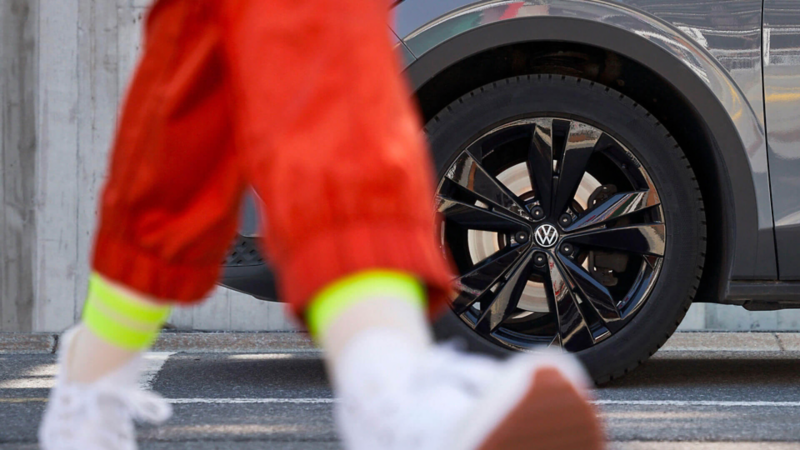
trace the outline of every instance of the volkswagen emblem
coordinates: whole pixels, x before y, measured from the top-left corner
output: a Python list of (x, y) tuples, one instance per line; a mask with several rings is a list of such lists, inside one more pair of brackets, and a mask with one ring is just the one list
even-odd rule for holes
[(553, 225), (547, 224), (543, 224), (536, 229), (535, 234), (535, 240), (538, 245), (542, 247), (547, 248), (552, 247), (558, 241), (559, 235), (556, 229)]

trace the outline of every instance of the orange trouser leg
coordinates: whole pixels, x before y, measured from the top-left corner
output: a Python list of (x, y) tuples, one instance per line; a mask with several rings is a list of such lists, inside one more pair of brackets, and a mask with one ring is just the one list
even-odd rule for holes
[(233, 141), (230, 110), (230, 94), (227, 85), (219, 38), (207, 14), (192, 1), (166, 0), (158, 3), (149, 18), (144, 53), (125, 102), (113, 150), (109, 176), (101, 201), (100, 222), (93, 261), (94, 269), (109, 278), (147, 294), (170, 301), (191, 302), (202, 298), (216, 283), (224, 255), (235, 235), (240, 198), (245, 185)]
[(219, 3), (224, 45), (234, 93), (238, 135), (247, 169), (247, 177), (266, 204), (266, 240), (278, 272), (283, 297), (300, 314), (311, 296), (325, 285), (349, 273), (370, 268), (396, 269), (417, 274), (430, 288), (433, 309), (439, 307), (446, 295), (449, 281), (447, 266), (434, 237), (433, 173), (421, 132), (421, 127), (389, 41), (388, 3), (380, 0), (275, 0), (267, 2), (252, 0), (229, 0)]
[(402, 270), (417, 274), (429, 286), (434, 306), (441, 305), (450, 283), (447, 266), (434, 237), (432, 173), (415, 114), (388, 40), (386, 2), (371, 0), (261, 1), (255, 0), (162, 0), (153, 12), (149, 27), (147, 50), (127, 103), (105, 196), (95, 264), (100, 273), (161, 298), (192, 301), (210, 289), (235, 226), (235, 214), (244, 180), (252, 184), (266, 204), (266, 240), (279, 277), (283, 297), (301, 314), (309, 298), (324, 285), (355, 271), (373, 268)]

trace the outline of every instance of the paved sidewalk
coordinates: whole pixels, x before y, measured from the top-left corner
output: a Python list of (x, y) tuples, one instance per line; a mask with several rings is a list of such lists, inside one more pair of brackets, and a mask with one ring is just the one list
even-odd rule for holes
[[(165, 331), (160, 337), (153, 350), (161, 352), (234, 353), (293, 352), (312, 352), (317, 351), (307, 333), (297, 332), (185, 332)], [(800, 333), (772, 332), (676, 332), (659, 352), (671, 351), (758, 352), (800, 352)], [(46, 354), (55, 352), (58, 342), (58, 335), (51, 333), (0, 333), (0, 354)]]

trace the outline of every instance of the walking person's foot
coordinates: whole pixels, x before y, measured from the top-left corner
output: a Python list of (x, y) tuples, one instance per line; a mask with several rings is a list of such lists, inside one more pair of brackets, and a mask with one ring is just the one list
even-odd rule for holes
[(520, 450), (524, 449), (597, 450), (605, 447), (602, 426), (589, 399), (588, 378), (576, 358), (570, 355), (551, 352), (521, 355), (504, 362), (485, 357), (470, 355), (445, 347), (435, 347), (421, 354), (410, 349), (404, 351), (400, 336), (372, 331), (355, 338), (343, 358), (335, 379), (340, 402), (336, 407), (336, 417), (346, 448), (353, 450)]
[(67, 379), (66, 368), (69, 363), (71, 344), (79, 328), (73, 328), (64, 333), (60, 340), (62, 345), (59, 351), (59, 371), (39, 431), (39, 440), (42, 450), (136, 450), (134, 421), (160, 424), (171, 416), (171, 406), (157, 394), (140, 390), (137, 382), (140, 373), (141, 357), (137, 357), (124, 366), (90, 383), (76, 383)]

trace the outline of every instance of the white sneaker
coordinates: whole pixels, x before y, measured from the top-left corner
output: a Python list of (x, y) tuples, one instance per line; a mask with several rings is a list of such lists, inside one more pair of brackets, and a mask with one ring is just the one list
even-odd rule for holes
[(336, 386), (340, 400), (335, 409), (337, 424), (346, 448), (350, 450), (513, 450), (532, 449), (595, 450), (605, 448), (602, 427), (588, 396), (588, 378), (578, 360), (570, 355), (552, 352), (521, 355), (504, 362), (459, 352), (445, 346), (435, 347), (422, 353), (403, 345), (402, 337), (386, 331), (367, 331), (349, 344), (336, 370)]
[(156, 424), (166, 421), (172, 414), (171, 406), (161, 397), (153, 393), (140, 390), (137, 384), (141, 365), (141, 357), (136, 358), (125, 366), (90, 384), (69, 382), (63, 372), (73, 338), (78, 329), (72, 328), (61, 337), (62, 346), (59, 352), (59, 370), (39, 431), (39, 440), (42, 450), (133, 450), (137, 448), (135, 437), (134, 420)]

